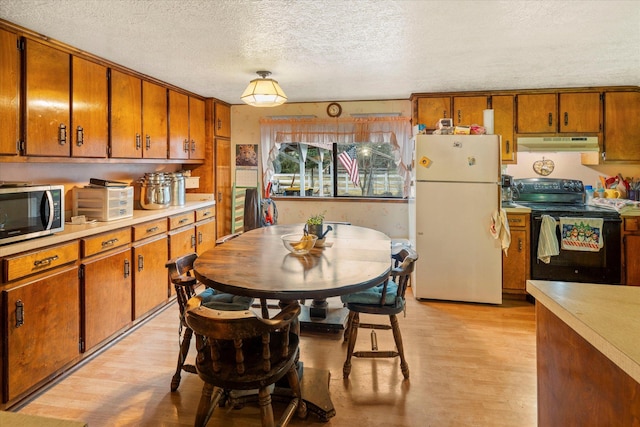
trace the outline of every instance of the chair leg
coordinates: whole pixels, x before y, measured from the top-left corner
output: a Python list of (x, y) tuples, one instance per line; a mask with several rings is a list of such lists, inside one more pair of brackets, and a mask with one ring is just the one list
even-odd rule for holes
[(343, 339), (344, 342), (347, 342), (349, 338), (351, 324), (354, 313), (350, 311), (348, 315), (347, 321), (344, 332)]
[(263, 387), (259, 389), (258, 397), (259, 399), (259, 404), (261, 416), (261, 422), (262, 427), (275, 427), (273, 412), (271, 401), (271, 394), (267, 387)]
[(306, 418), (307, 414), (307, 408), (306, 404), (302, 399), (301, 388), (300, 381), (298, 375), (297, 367), (294, 363), (291, 368), (287, 374), (288, 383), (294, 395), (299, 399), (297, 409), (297, 416), (302, 419)]
[(349, 329), (350, 329), (348, 341), (348, 346), (346, 359), (343, 368), (343, 378), (347, 379), (351, 371), (351, 360), (355, 346), (355, 342), (356, 342), (359, 324), (359, 313), (355, 312), (350, 312), (350, 324)]
[(398, 321), (396, 315), (390, 315), (390, 320), (392, 328), (394, 338), (395, 342), (401, 361), (401, 370), (405, 379), (409, 379), (409, 367), (404, 354), (403, 343)]
[(211, 384), (205, 383), (203, 387), (202, 393), (197, 411), (194, 427), (205, 427), (210, 419), (216, 406), (217, 406), (224, 393), (223, 388), (216, 387)]
[(181, 342), (176, 371), (172, 378), (171, 385), (171, 390), (172, 392), (177, 390), (179, 386), (181, 379), (181, 374), (189, 349), (193, 332), (188, 326), (185, 330), (182, 342)]

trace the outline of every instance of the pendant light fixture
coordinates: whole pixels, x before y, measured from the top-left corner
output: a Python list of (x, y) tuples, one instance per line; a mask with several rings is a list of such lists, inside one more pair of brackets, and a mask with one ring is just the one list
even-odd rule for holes
[(287, 97), (277, 81), (266, 77), (272, 74), (268, 71), (257, 71), (257, 74), (261, 76), (262, 78), (252, 80), (241, 96), (242, 101), (250, 105), (258, 107), (272, 107), (280, 105), (287, 101)]

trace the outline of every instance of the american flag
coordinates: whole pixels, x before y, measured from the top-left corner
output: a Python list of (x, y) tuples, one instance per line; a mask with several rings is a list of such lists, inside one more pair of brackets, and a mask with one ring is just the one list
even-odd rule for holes
[(338, 159), (348, 172), (350, 178), (354, 185), (359, 186), (359, 175), (357, 159), (356, 150), (356, 145), (351, 145), (349, 148), (342, 152), (338, 155)]

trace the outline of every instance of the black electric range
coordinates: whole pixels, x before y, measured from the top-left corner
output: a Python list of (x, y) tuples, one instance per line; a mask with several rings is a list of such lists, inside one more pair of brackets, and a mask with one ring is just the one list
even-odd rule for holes
[[(513, 190), (514, 203), (531, 208), (531, 232), (530, 237), (531, 279), (611, 284), (619, 284), (621, 279), (621, 256), (620, 231), (621, 219), (617, 211), (603, 207), (586, 204), (584, 184), (580, 180), (545, 178), (514, 179)], [(542, 219), (546, 214), (559, 222), (563, 218), (587, 218), (602, 219), (602, 227), (599, 231), (604, 246), (596, 251), (580, 251), (564, 249), (559, 244), (559, 254), (550, 257), (548, 263), (538, 256), (538, 244), (542, 226)], [(556, 227), (556, 237), (561, 243), (561, 229)]]

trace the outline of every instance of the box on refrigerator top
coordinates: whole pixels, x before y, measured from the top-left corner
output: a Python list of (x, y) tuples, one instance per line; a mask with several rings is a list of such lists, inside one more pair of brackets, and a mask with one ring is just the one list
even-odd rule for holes
[(89, 186), (81, 188), (75, 187), (72, 192), (73, 198), (73, 216), (83, 215), (90, 219), (95, 219), (99, 221), (108, 221), (130, 217), (132, 217), (134, 208), (133, 197), (134, 191), (132, 186), (122, 187), (106, 187)]

